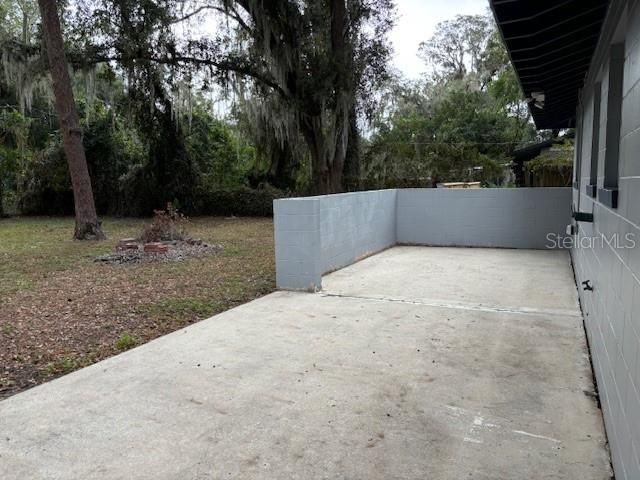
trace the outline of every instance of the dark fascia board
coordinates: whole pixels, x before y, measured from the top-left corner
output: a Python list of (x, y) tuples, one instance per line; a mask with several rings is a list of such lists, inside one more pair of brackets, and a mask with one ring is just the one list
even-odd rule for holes
[(532, 159), (536, 157), (540, 154), (543, 149), (548, 148), (552, 146), (556, 143), (555, 139), (551, 139), (540, 142), (531, 144), (520, 148), (513, 151), (513, 156), (516, 160), (516, 161), (520, 160), (525, 161)]
[(498, 19), (497, 13), (495, 9), (495, 5), (493, 1), (489, 1), (490, 8), (502, 42), (507, 52), (509, 60), (514, 69), (523, 97), (524, 97), (524, 90), (522, 80), (520, 77), (520, 73), (515, 68), (515, 64), (511, 52), (507, 46), (506, 39), (500, 23)]
[[(575, 123), (574, 116), (562, 120), (556, 119), (554, 115), (548, 118), (541, 112), (537, 112), (529, 105), (530, 111), (538, 128), (568, 128), (575, 127)], [(613, 24), (611, 37), (615, 31), (618, 21), (608, 19), (612, 16), (612, 12), (619, 12), (615, 17), (619, 19), (625, 7), (629, 2), (634, 3), (640, 0), (609, 0), (610, 4), (604, 21)], [(496, 6), (501, 4), (504, 0), (489, 0), (491, 10), (497, 25), (499, 34), (504, 44), (507, 45), (506, 38), (501, 24), (498, 20), (498, 16), (496, 10)], [(582, 78), (574, 80), (576, 90), (580, 90), (586, 82), (587, 75), (593, 70), (593, 65), (599, 66), (595, 53), (585, 73)], [(525, 93), (524, 83), (517, 68), (514, 69), (522, 92)], [(601, 48), (605, 35), (601, 27), (600, 36), (596, 48)], [(506, 48), (509, 59), (514, 66), (516, 65), (510, 49)], [(580, 95), (576, 91), (576, 106), (580, 100)], [(603, 48), (603, 55), (607, 54), (606, 48)], [(538, 126), (539, 123), (543, 124), (543, 127)], [(506, 0), (512, 2), (517, 0)], [(573, 88), (573, 85), (566, 86)]]
[(559, 137), (554, 138), (535, 143), (528, 144), (513, 151), (512, 155), (516, 161), (528, 161), (538, 156), (543, 149), (551, 147), (554, 145), (564, 144), (566, 140), (575, 138), (575, 131)]

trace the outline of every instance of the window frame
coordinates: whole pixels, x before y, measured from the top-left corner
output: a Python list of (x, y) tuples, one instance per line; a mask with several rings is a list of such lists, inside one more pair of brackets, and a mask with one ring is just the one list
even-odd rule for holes
[(592, 117), (592, 132), (590, 170), (590, 178), (589, 182), (585, 187), (585, 193), (589, 196), (593, 198), (597, 197), (597, 187), (599, 160), (600, 138), (601, 109), (602, 95), (602, 85), (601, 80), (595, 83), (592, 94), (593, 108)]
[(619, 187), (619, 165), (622, 117), (625, 59), (625, 42), (612, 44), (609, 51), (609, 70), (606, 126), (604, 170), (603, 186), (598, 189), (597, 199), (605, 205), (614, 209), (618, 207)]

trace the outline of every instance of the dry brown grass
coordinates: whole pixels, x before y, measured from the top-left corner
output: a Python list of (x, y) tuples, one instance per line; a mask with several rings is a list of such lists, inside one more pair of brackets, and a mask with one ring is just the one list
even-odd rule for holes
[(18, 218), (0, 221), (0, 397), (7, 396), (92, 363), (273, 291), (275, 287), (272, 223), (271, 219), (240, 219), (204, 218), (192, 220), (188, 226), (192, 236), (223, 246), (223, 250), (209, 256), (168, 263), (125, 265), (108, 265), (93, 263), (96, 256), (113, 250), (118, 239), (137, 236), (146, 220), (105, 219), (103, 227), (109, 239), (105, 242), (78, 242), (71, 239), (73, 219)]

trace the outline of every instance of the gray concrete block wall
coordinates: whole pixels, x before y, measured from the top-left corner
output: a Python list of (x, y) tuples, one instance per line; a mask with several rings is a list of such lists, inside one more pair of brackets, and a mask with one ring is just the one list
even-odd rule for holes
[(320, 289), (322, 272), (321, 268), (320, 221), (320, 203), (318, 197), (298, 198), (278, 200), (274, 200), (274, 231), (277, 287), (285, 289), (314, 291)]
[(351, 264), (362, 258), (394, 245), (396, 241), (396, 190), (383, 190), (379, 191), (358, 192), (320, 197), (320, 204), (321, 268), (323, 273), (330, 272)]
[[(603, 409), (616, 474), (619, 479), (640, 479), (640, 370), (638, 355), (640, 340), (640, 280), (640, 227), (583, 194), (582, 199), (582, 211), (593, 211), (595, 219), (594, 225), (581, 223), (577, 246), (571, 251), (578, 283), (589, 280), (594, 287), (594, 292), (580, 291), (581, 302)], [(631, 233), (635, 248), (617, 248), (613, 245), (608, 245), (602, 238), (610, 239), (616, 233), (624, 246), (627, 241), (626, 235)]]
[(444, 246), (500, 247), (513, 248), (547, 248), (551, 245), (548, 234), (563, 235), (570, 220), (571, 188), (534, 188), (530, 189), (484, 189), (474, 190), (418, 189), (373, 191), (304, 198), (278, 200), (274, 201), (274, 216), (276, 263), (276, 279), (278, 288), (315, 291), (321, 289), (321, 275), (351, 264), (362, 258), (399, 243)]
[(303, 198), (285, 199), (274, 201), (274, 226), (276, 262), (276, 282), (279, 289), (315, 291), (321, 289), (321, 278), (323, 274), (349, 265), (366, 256), (396, 244), (395, 232), (396, 190), (382, 190)]
[[(640, 2), (628, 2), (629, 7), (625, 46), (625, 70), (619, 167), (619, 204), (617, 209), (611, 209), (585, 194), (584, 188), (592, 159), (587, 160), (580, 179), (580, 210), (594, 213), (594, 224), (581, 223), (577, 244), (572, 253), (578, 283), (589, 279), (595, 288), (593, 292), (579, 290), (607, 432), (610, 444), (616, 479), (640, 480)], [(603, 107), (601, 132), (606, 128), (606, 88), (607, 66), (602, 64), (603, 88)], [(605, 144), (601, 134), (598, 185), (603, 186)], [(619, 246), (609, 245), (600, 240), (604, 234), (605, 239), (618, 238)]]
[(397, 238), (399, 243), (441, 246), (494, 247), (543, 249), (550, 247), (549, 234), (564, 236), (571, 219), (571, 188), (522, 188), (518, 189), (404, 189), (398, 191), (397, 210)]

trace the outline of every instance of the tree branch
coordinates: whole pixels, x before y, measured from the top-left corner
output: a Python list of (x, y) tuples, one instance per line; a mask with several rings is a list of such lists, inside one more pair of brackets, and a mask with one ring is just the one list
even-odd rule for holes
[(248, 31), (251, 30), (249, 26), (241, 17), (237, 11), (233, 7), (229, 6), (226, 8), (215, 5), (204, 5), (197, 8), (193, 11), (181, 17), (174, 19), (169, 23), (174, 24), (183, 22), (193, 17), (206, 10), (213, 10), (222, 13), (236, 21), (242, 28)]
[[(235, 73), (245, 77), (249, 77), (274, 90), (285, 99), (290, 97), (288, 91), (284, 88), (266, 72), (258, 70), (255, 66), (247, 64), (242, 64), (231, 59), (226, 59), (218, 60), (182, 55), (164, 56), (142, 55), (129, 56), (125, 55), (109, 55), (97, 53), (90, 58), (83, 56), (79, 56), (81, 65), (113, 62), (117, 62), (123, 65), (129, 63), (134, 60), (142, 60), (165, 65), (191, 64), (193, 65), (213, 67), (221, 71)], [(74, 64), (75, 55), (70, 55), (69, 60)]]

